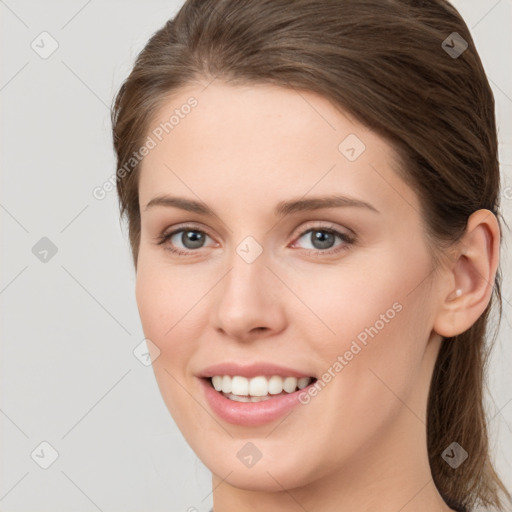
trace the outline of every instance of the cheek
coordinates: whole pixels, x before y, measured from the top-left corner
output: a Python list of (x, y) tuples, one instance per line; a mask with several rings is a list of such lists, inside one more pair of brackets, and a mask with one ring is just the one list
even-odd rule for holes
[(155, 342), (161, 344), (174, 337), (175, 332), (179, 330), (182, 323), (187, 321), (187, 312), (197, 300), (201, 293), (200, 286), (197, 281), (190, 281), (184, 272), (178, 267), (173, 268), (159, 262), (154, 258), (147, 257), (141, 254), (137, 272), (135, 294), (139, 313), (146, 337), (153, 337)]
[[(375, 263), (374, 271), (355, 274), (353, 278), (347, 278), (345, 285), (347, 289), (336, 297), (337, 304), (327, 306), (332, 327), (336, 334), (324, 348), (325, 366), (341, 376), (335, 378), (334, 393), (339, 403), (349, 404), (354, 423), (369, 414), (373, 421), (382, 420), (401, 404), (395, 396), (407, 400), (418, 383), (430, 330), (431, 313), (428, 304), (428, 286), (426, 278), (430, 271), (430, 261), (423, 252), (408, 256), (408, 262), (397, 253), (388, 259), (382, 258), (379, 264)], [(332, 368), (337, 360), (336, 368)]]
[(186, 314), (196, 302), (197, 292), (190, 291), (190, 286), (185, 286), (177, 271), (154, 264), (146, 265), (142, 257), (137, 271), (136, 286), (136, 299), (144, 334), (157, 348), (153, 349), (158, 356), (153, 359), (152, 366), (156, 381), (163, 399), (169, 411), (178, 425), (186, 424), (188, 416), (196, 413), (191, 405), (190, 397), (186, 390), (191, 386), (186, 374), (189, 360), (197, 348), (194, 343), (194, 339), (199, 339), (194, 330), (198, 328), (192, 311)]
[(136, 300), (145, 337), (149, 339), (156, 346), (155, 351), (158, 355), (153, 361), (153, 368), (157, 382), (167, 403), (171, 408), (173, 397), (179, 397), (180, 383), (184, 383), (189, 361), (194, 352), (197, 348), (195, 340), (201, 339), (198, 332), (200, 328), (195, 315), (200, 306), (197, 297), (200, 291), (189, 284), (188, 279), (184, 279), (176, 269), (164, 268), (157, 264), (146, 265), (143, 258), (138, 269), (136, 283)]
[(298, 304), (290, 321), (293, 329), (293, 324), (300, 325), (300, 331), (307, 334), (307, 339), (316, 345), (314, 351), (322, 355), (323, 363), (331, 362), (353, 346), (356, 341), (363, 349), (375, 346), (376, 356), (382, 357), (385, 353), (376, 353), (385, 349), (389, 358), (393, 355), (393, 351), (399, 348), (404, 349), (404, 344), (412, 343), (411, 334), (416, 333), (426, 334), (430, 316), (425, 293), (428, 289), (427, 278), (431, 269), (431, 261), (419, 242), (414, 252), (405, 247), (399, 248), (395, 246), (386, 250), (369, 250), (361, 256), (342, 260), (338, 266), (321, 267), (311, 270), (295, 269), (285, 274), (285, 279), (304, 303)]
[(303, 292), (314, 289), (316, 293), (307, 295), (309, 299), (308, 306), (316, 315), (303, 313), (300, 330), (308, 334), (312, 350), (318, 357), (317, 367), (323, 370), (324, 379), (334, 383), (330, 387), (338, 390), (341, 403), (359, 403), (354, 399), (359, 396), (362, 408), (370, 402), (379, 403), (378, 398), (391, 394), (382, 381), (398, 393), (407, 393), (418, 376), (431, 328), (431, 314), (428, 303), (428, 276), (432, 267), (428, 256), (418, 243), (419, 248), (414, 251), (398, 250), (382, 251), (378, 257), (374, 254), (365, 261), (358, 259), (353, 268), (348, 263), (330, 271), (329, 276), (319, 275), (305, 281)]

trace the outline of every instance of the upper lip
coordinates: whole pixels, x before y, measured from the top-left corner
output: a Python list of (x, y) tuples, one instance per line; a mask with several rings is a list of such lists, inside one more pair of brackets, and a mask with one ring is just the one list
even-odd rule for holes
[(291, 368), (271, 363), (262, 362), (249, 364), (239, 364), (231, 362), (225, 362), (209, 366), (201, 371), (197, 377), (206, 378), (217, 376), (242, 376), (248, 378), (260, 376), (270, 377), (275, 375), (287, 377), (289, 376), (298, 378), (307, 377), (312, 377), (312, 373), (307, 373)]

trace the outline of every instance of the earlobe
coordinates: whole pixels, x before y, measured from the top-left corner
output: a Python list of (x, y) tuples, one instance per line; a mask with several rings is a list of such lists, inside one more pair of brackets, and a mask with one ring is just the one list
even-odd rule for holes
[(434, 325), (434, 331), (445, 337), (453, 337), (466, 331), (475, 323), (485, 310), (490, 300), (494, 285), (494, 281), (499, 261), (499, 254), (500, 234), (498, 221), (493, 213), (488, 210), (481, 209), (473, 213), (468, 220), (465, 234), (459, 243), (455, 259), (447, 271), (449, 275), (444, 274), (444, 281), (446, 285), (439, 288), (441, 294), (439, 308)]

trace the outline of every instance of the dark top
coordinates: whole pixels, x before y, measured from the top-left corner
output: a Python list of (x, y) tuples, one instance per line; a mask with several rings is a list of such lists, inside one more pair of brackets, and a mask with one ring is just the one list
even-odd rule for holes
[[(459, 512), (470, 512), (470, 510), (463, 506), (453, 505), (451, 505), (447, 503), (454, 511)], [(210, 512), (214, 512), (213, 507), (210, 511)]]
[[(470, 510), (463, 506), (453, 505), (448, 504), (454, 511), (459, 512), (471, 512)], [(213, 507), (210, 511), (210, 512), (214, 512)]]
[[(458, 503), (454, 503), (449, 499), (448, 499), (443, 495), (441, 494), (442, 497), (446, 504), (455, 511), (458, 512), (471, 512), (469, 509), (462, 505), (456, 504)], [(214, 512), (213, 507), (210, 511), (210, 512)]]

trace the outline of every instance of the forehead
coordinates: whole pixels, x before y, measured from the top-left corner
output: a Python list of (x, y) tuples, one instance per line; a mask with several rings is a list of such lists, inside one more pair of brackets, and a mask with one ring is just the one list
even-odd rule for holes
[(155, 143), (153, 149), (144, 157), (139, 184), (140, 202), (142, 209), (154, 195), (178, 191), (189, 196), (220, 201), (237, 195), (241, 206), (250, 201), (267, 202), (271, 197), (300, 196), (310, 193), (342, 192), (351, 195), (361, 195), (379, 201), (396, 199), (396, 195), (413, 193), (392, 170), (396, 165), (392, 148), (382, 139), (323, 97), (313, 92), (262, 84), (246, 86), (234, 86), (215, 81), (209, 85), (190, 86), (170, 96), (152, 120), (148, 133)]

